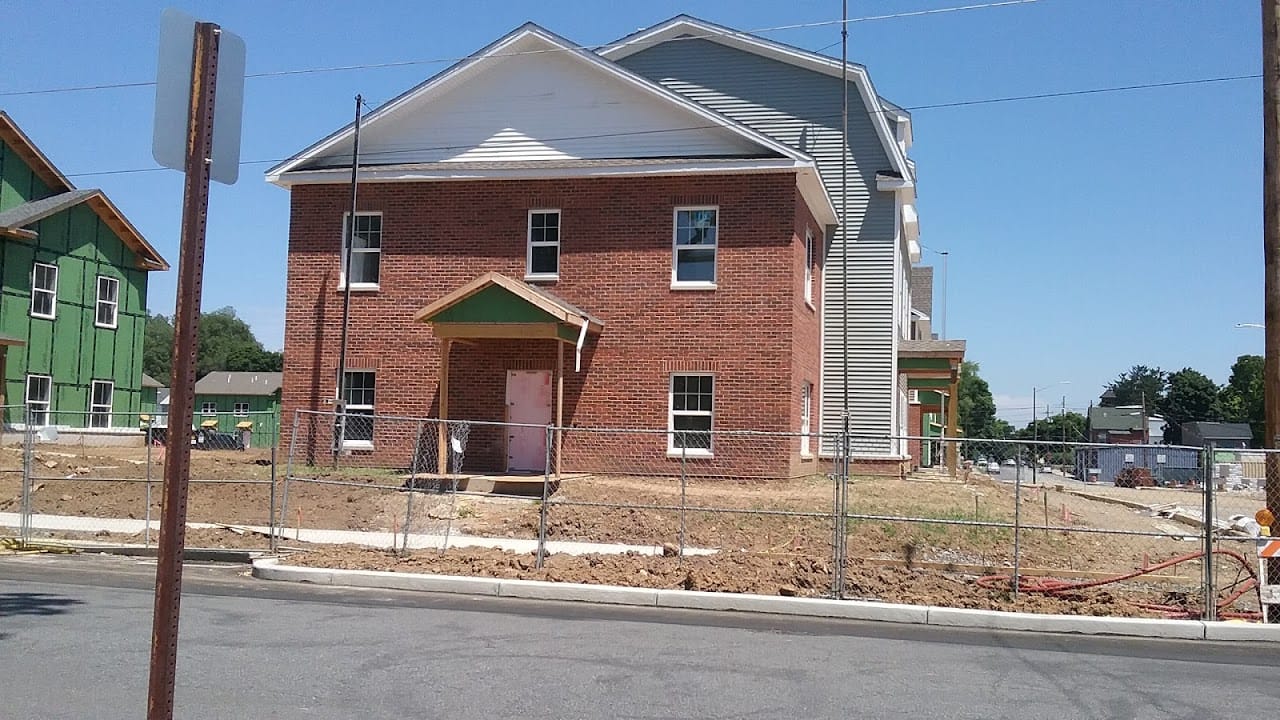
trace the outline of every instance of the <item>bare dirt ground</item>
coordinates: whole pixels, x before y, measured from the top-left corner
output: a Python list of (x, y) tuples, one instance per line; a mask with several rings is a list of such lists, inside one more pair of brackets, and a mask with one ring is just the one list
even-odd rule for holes
[[(766, 481), (690, 479), (682, 491), (678, 478), (590, 475), (561, 481), (545, 509), (549, 539), (716, 549), (712, 558), (586, 557), (555, 556), (546, 569), (534, 572), (526, 557), (493, 551), (450, 550), (445, 557), (423, 552), (405, 559), (345, 548), (317, 551), (302, 562), (389, 563), (438, 571), (656, 586), (816, 595), (830, 592), (833, 538), (843, 530), (847, 545), (847, 595), (972, 607), (1003, 607), (1011, 603), (1007, 592), (977, 589), (975, 577), (1008, 573), (1014, 557), (1012, 529), (990, 526), (1015, 520), (1014, 488), (973, 472), (961, 482), (856, 477), (848, 486), (848, 520), (832, 518), (833, 484), (826, 476)], [(1062, 527), (1071, 531), (1028, 529), (1021, 534), (1021, 571), (1030, 576), (1094, 581), (1199, 551), (1195, 529), (1146, 512), (1070, 493), (1080, 488), (1096, 495), (1137, 496), (1155, 505), (1168, 492), (1195, 499), (1196, 493), (1058, 485), (1052, 482), (1024, 489), (1016, 514), (1023, 525)], [(491, 537), (537, 538), (542, 508), (537, 500), (461, 494), (404, 491), (404, 475), (392, 470), (298, 468), (297, 474), (342, 484), (290, 481), (286, 527), (382, 531), (441, 532)], [(146, 448), (84, 448), (41, 445), (36, 455), (33, 509), (39, 513), (105, 518), (144, 518), (146, 511)], [(271, 504), (269, 451), (193, 451), (188, 520), (233, 525), (267, 525)], [(1199, 560), (1187, 560), (1151, 576), (1062, 598), (1030, 596), (1018, 608), (1091, 613), (1150, 614), (1136, 603), (1182, 603), (1195, 592), (1201, 573)], [(16, 512), (20, 501), (21, 451), (0, 447), (0, 512)], [(265, 537), (226, 530), (192, 531), (187, 545), (210, 547), (264, 547)], [(159, 518), (161, 459), (153, 448), (151, 518)], [(284, 482), (277, 482), (277, 503), (283, 499)]]

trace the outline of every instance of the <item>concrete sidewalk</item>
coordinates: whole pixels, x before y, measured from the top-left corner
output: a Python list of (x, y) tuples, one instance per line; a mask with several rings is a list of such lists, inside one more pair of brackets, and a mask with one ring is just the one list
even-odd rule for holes
[[(303, 542), (317, 544), (350, 544), (381, 548), (399, 547), (405, 543), (405, 535), (382, 531), (365, 531), (281, 528), (275, 529), (283, 542)], [(33, 530), (94, 533), (102, 531), (128, 535), (143, 533), (147, 524), (145, 520), (120, 518), (103, 518), (36, 514), (31, 516), (31, 526)], [(443, 535), (409, 533), (406, 546), (411, 549), (431, 549), (476, 547), (501, 549), (519, 553), (536, 552), (537, 540), (522, 538), (492, 538), (452, 534), (447, 537)], [(662, 546), (564, 541), (547, 541), (546, 549), (549, 554), (583, 555), (588, 554), (622, 554), (663, 555)], [(16, 513), (0, 513), (0, 527), (20, 527), (20, 515)], [(271, 528), (252, 525), (231, 525), (248, 531), (268, 535)], [(226, 528), (228, 524), (188, 522), (188, 528)], [(717, 550), (702, 548), (685, 548), (686, 555), (713, 555)], [(152, 532), (158, 532), (159, 520), (152, 520), (151, 525)]]

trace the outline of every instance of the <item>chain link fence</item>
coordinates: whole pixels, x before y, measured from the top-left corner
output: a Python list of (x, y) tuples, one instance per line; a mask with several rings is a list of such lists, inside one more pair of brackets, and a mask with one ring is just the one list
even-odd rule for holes
[[(48, 540), (150, 546), (157, 540), (164, 475), (165, 438), (182, 430), (192, 447), (186, 538), (186, 546), (267, 549), (270, 543), (271, 501), (278, 436), (273, 431), (255, 432), (256, 427), (279, 427), (274, 413), (227, 415), (232, 432), (220, 431), (224, 418), (206, 418), (183, 429), (170, 423), (154, 424), (151, 416), (130, 413), (39, 410), (8, 415), (27, 420), (8, 424), (0, 457), (0, 471), (17, 464), (18, 537), (23, 544)], [(0, 504), (0, 525), (10, 525), (5, 507)]]

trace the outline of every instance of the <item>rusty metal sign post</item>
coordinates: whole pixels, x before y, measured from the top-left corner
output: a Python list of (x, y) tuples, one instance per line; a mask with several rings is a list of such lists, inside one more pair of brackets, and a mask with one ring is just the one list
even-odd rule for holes
[[(208, 199), (211, 178), (233, 184), (238, 170), (240, 97), (243, 85), (244, 42), (212, 23), (200, 22), (168, 10), (162, 18), (161, 52), (157, 98), (157, 124), (153, 153), (161, 164), (175, 168), (173, 138), (186, 139), (181, 169), (185, 176), (172, 361), (171, 429), (166, 438), (161, 519), (159, 535), (147, 710), (147, 720), (169, 720), (173, 717), (180, 604), (191, 448), (189, 433), (182, 430), (193, 414), (197, 339), (201, 301)], [(220, 46), (228, 51), (223, 70), (227, 72), (228, 103), (218, 117), (232, 116), (229, 121), (219, 120), (220, 137), (228, 137), (215, 152), (215, 98), (219, 73)], [(186, 132), (180, 135), (174, 132), (173, 123), (184, 121)], [(189, 94), (183, 76), (190, 67)]]

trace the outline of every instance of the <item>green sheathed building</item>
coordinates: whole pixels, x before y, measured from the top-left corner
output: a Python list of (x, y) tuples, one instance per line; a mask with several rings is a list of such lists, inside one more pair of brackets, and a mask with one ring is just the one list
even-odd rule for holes
[(283, 372), (252, 372), (214, 371), (195, 382), (196, 427), (212, 420), (218, 420), (218, 430), (229, 430), (244, 422), (251, 422), (254, 437), (269, 440), (258, 440), (259, 446), (278, 436), (282, 380)]
[(0, 371), (6, 424), (23, 423), (23, 403), (36, 413), (36, 423), (75, 427), (137, 427), (143, 392), (142, 349), (148, 274), (170, 267), (100, 189), (76, 189), (5, 112), (0, 113)]

